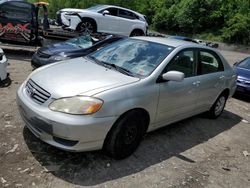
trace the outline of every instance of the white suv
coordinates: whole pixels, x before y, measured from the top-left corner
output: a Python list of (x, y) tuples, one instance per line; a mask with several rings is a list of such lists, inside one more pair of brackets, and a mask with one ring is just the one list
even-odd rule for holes
[(116, 6), (108, 5), (99, 5), (84, 9), (73, 9), (71, 8), (63, 9), (57, 12), (57, 19), (58, 23), (63, 25), (63, 28), (78, 31), (84, 33), (88, 33), (99, 32), (117, 34), (121, 35), (130, 36), (146, 35), (147, 33), (148, 24), (146, 20), (144, 15), (131, 10)]
[(7, 64), (7, 59), (5, 55), (4, 54), (3, 50), (0, 48), (0, 82), (4, 80), (8, 77), (8, 74), (6, 70)]

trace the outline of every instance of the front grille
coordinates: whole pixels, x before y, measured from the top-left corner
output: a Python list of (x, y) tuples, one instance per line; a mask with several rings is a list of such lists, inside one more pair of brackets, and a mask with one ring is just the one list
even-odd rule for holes
[(238, 79), (237, 82), (242, 84), (249, 85), (250, 85), (250, 81), (241, 79)]
[(38, 49), (37, 54), (38, 56), (42, 58), (48, 58), (52, 55), (46, 54), (44, 53), (39, 50)]
[(34, 101), (39, 104), (43, 104), (45, 102), (50, 98), (51, 94), (36, 84), (33, 80), (29, 79), (26, 85), (26, 90), (28, 94), (31, 98)]

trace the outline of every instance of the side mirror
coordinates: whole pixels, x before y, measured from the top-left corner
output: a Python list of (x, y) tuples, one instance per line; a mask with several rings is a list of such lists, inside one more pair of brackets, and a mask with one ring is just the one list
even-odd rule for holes
[(185, 77), (184, 73), (177, 71), (170, 71), (166, 73), (165, 72), (162, 76), (162, 79), (166, 81), (175, 81), (180, 82), (184, 80), (184, 75)]
[(110, 14), (111, 13), (107, 10), (104, 10), (102, 13), (104, 17), (106, 14)]

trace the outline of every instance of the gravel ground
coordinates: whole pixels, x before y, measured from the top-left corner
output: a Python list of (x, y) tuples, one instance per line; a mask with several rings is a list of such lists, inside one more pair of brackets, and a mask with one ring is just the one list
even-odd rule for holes
[[(8, 68), (11, 80), (0, 87), (0, 187), (51, 187), (55, 188), (91, 186), (96, 187), (184, 187), (188, 187), (197, 188), (206, 187), (210, 188), (219, 187), (245, 188), (250, 187), (250, 156), (246, 156), (250, 151), (250, 98), (239, 96), (230, 99), (222, 116), (216, 120), (210, 120), (202, 115), (196, 116), (171, 125), (154, 132), (148, 134), (145, 138), (136, 152), (130, 157), (124, 160), (116, 161), (104, 155), (100, 152), (72, 153), (61, 151), (44, 143), (37, 139), (24, 127), (24, 123), (21, 119), (17, 109), (15, 98), (17, 88), (25, 79), (32, 70), (30, 63), (31, 54), (27, 52), (6, 52), (10, 64)], [(245, 57), (250, 55), (236, 52), (221, 51), (231, 64)]]

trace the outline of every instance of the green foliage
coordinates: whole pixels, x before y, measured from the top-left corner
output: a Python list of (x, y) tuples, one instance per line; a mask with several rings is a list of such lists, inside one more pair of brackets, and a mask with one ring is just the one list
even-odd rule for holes
[[(86, 8), (96, 4), (112, 4), (132, 9), (146, 15), (152, 29), (169, 33), (184, 33), (194, 35), (196, 36), (200, 34), (209, 33), (216, 38), (221, 38), (227, 42), (235, 42), (239, 43), (250, 44), (249, 35), (250, 37), (250, 0), (47, 0), (49, 3), (49, 13), (50, 17), (55, 17), (55, 13), (62, 8)], [(27, 0), (31, 2), (36, 2), (39, 0)]]
[(222, 37), (225, 41), (232, 42), (240, 43), (245, 44), (250, 44), (250, 17), (247, 17), (239, 13), (237, 13), (231, 18), (227, 21), (226, 25), (223, 29), (223, 32)]

